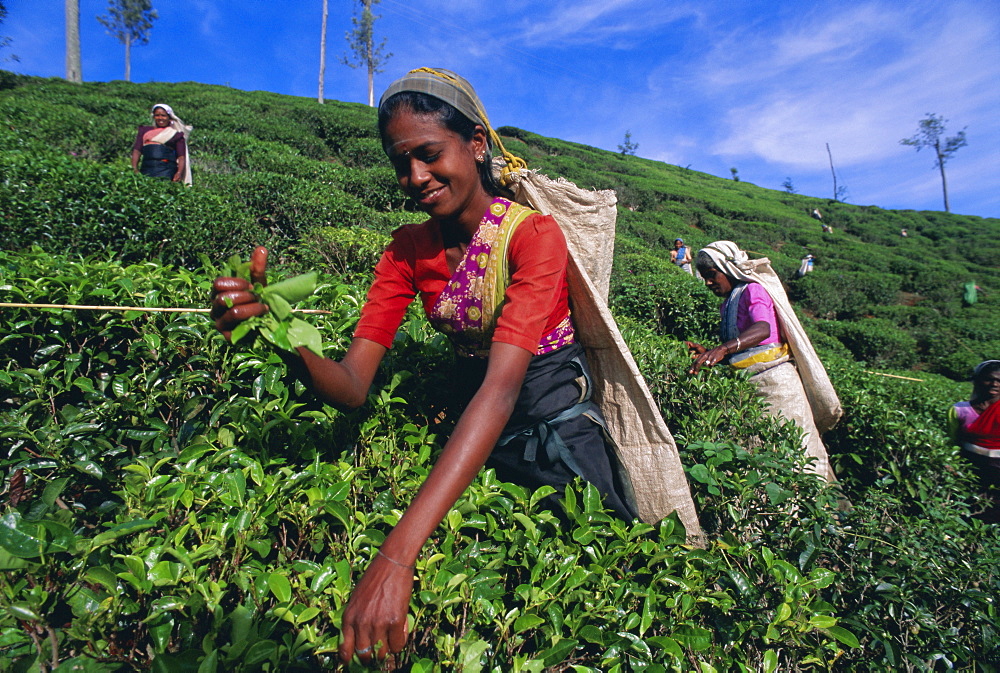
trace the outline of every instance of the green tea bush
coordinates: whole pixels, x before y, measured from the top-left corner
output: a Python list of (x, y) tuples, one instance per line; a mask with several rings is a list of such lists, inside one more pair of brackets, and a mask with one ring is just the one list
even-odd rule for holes
[(10, 228), (5, 243), (15, 249), (37, 244), (48, 250), (74, 250), (82, 254), (110, 250), (129, 260), (158, 256), (165, 261), (193, 264), (199, 253), (221, 254), (244, 248), (258, 237), (252, 222), (241, 212), (215, 194), (195, 194), (176, 183), (148, 180), (131, 172), (122, 165), (107, 166), (53, 153), (45, 155), (12, 151), (0, 156), (0, 169), (7, 177), (0, 185), (4, 222)]
[(804, 309), (816, 315), (828, 318), (847, 317), (856, 317), (870, 312), (874, 306), (896, 303), (901, 284), (900, 278), (893, 274), (873, 272), (827, 272), (820, 270), (808, 274), (790, 284), (789, 298), (800, 303)]
[(386, 163), (386, 156), (380, 142), (377, 138), (359, 137), (355, 138), (344, 138), (339, 145), (339, 155), (344, 163), (349, 166), (359, 168), (383, 168)]
[(294, 253), (295, 260), (305, 268), (320, 268), (325, 272), (359, 284), (369, 284), (373, 278), (374, 268), (391, 238), (384, 234), (360, 228), (346, 228), (322, 227), (314, 230), (304, 239), (300, 247)]
[(910, 285), (904, 289), (920, 294), (935, 302), (945, 302), (957, 300), (962, 294), (962, 285), (973, 279), (967, 269), (956, 263), (939, 263), (920, 268), (914, 275)]
[(615, 259), (609, 298), (609, 303), (615, 312), (633, 317), (662, 333), (668, 333), (695, 340), (710, 340), (718, 328), (718, 314), (709, 307), (715, 303), (714, 297), (704, 288), (703, 284), (671, 263), (643, 253), (618, 255)]
[(894, 326), (890, 321), (879, 317), (855, 322), (821, 321), (818, 327), (826, 333), (839, 339), (857, 359), (868, 363), (873, 366), (900, 368), (908, 367), (917, 361), (916, 341), (913, 337)]
[[(998, 544), (994, 528), (975, 518), (987, 503), (957, 449), (944, 437), (945, 411), (970, 390), (928, 373), (899, 372), (922, 381), (877, 377), (849, 358), (892, 352), (892, 362), (966, 377), (971, 360), (996, 353), (994, 299), (1000, 276), (988, 260), (1000, 237), (997, 221), (935, 213), (891, 212), (783, 194), (669, 165), (518, 131), (510, 146), (546, 173), (644, 199), (641, 209), (621, 211), (611, 297), (616, 317), (676, 440), (704, 530), (704, 547), (692, 547), (674, 518), (652, 527), (610, 520), (594, 489), (570, 486), (558, 516), (540, 506), (551, 490), (530, 493), (483, 471), (440, 525), (418, 559), (411, 642), (387, 668), (416, 671), (573, 671), (987, 670), (998, 657)], [(454, 422), (439, 392), (451, 385), (451, 349), (413, 308), (379, 371), (365, 407), (347, 414), (318, 402), (296, 377), (298, 366), (259, 345), (226, 346), (203, 315), (0, 308), (0, 475), (0, 670), (317, 670), (334, 667), (339, 616), (355, 580), (422, 481)], [(265, 242), (273, 247), (274, 276), (315, 268), (328, 273), (306, 306), (334, 311), (314, 317), (332, 356), (345, 351), (372, 266), (389, 229), (422, 216), (406, 212), (381, 156), (371, 108), (194, 84), (72, 84), (0, 73), (0, 219), (5, 233), (0, 254), (0, 301), (203, 307), (214, 270), (197, 264)], [(718, 238), (734, 240), (789, 278), (807, 251), (822, 261), (803, 287), (829, 303), (838, 298), (817, 279), (840, 276), (854, 313), (837, 323), (804, 318), (842, 399), (846, 417), (825, 438), (840, 480), (840, 491), (804, 473), (797, 428), (768, 417), (750, 379), (718, 369), (691, 376), (683, 339), (714, 340), (718, 299), (666, 261), (675, 235), (697, 246)], [(196, 130), (192, 145), (196, 183), (192, 189), (132, 177), (126, 161), (135, 127), (156, 99), (169, 99)], [(964, 308), (957, 293), (964, 277), (984, 287), (981, 303)], [(818, 205), (836, 230), (823, 235), (808, 213)], [(925, 265), (932, 230), (949, 227)], [(81, 109), (85, 133), (65, 125)], [(100, 250), (85, 260), (65, 254)]]

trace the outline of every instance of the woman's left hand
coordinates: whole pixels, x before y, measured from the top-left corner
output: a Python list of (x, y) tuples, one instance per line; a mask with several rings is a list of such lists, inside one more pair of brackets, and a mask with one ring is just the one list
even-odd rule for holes
[(703, 352), (696, 357), (693, 365), (687, 372), (692, 375), (697, 374), (703, 366), (713, 366), (723, 361), (729, 353), (728, 349), (723, 344), (709, 350)]
[(378, 553), (354, 590), (342, 616), (339, 655), (343, 663), (349, 663), (355, 655), (365, 664), (375, 659), (381, 661), (391, 652), (399, 653), (405, 645), (408, 634), (407, 616), (413, 585), (413, 569), (393, 562)]

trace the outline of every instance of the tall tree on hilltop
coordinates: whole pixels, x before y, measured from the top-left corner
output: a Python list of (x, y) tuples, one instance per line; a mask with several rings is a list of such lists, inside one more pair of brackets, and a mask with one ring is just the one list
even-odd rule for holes
[(366, 67), (368, 78), (368, 104), (374, 107), (374, 74), (382, 72), (382, 67), (392, 55), (391, 53), (382, 54), (386, 39), (375, 45), (374, 24), (379, 17), (372, 13), (372, 6), (378, 4), (381, 0), (358, 0), (361, 11), (352, 18), (354, 29), (346, 33), (346, 38), (354, 56), (344, 56), (340, 59), (343, 64), (353, 68)]
[(125, 81), (131, 81), (131, 70), (130, 53), (132, 44), (148, 44), (149, 39), (148, 33), (152, 26), (152, 22), (158, 18), (157, 12), (152, 8), (151, 0), (108, 0), (108, 14), (96, 17), (98, 21), (107, 28), (109, 34), (125, 45)]
[(65, 0), (65, 24), (66, 46), (65, 62), (66, 72), (65, 77), (68, 81), (78, 83), (82, 82), (82, 74), (79, 27), (79, 0)]
[(324, 87), (326, 60), (326, 43), (328, 15), (328, 0), (322, 0), (321, 44), (320, 47), (320, 62), (319, 71), (318, 94), (317, 99), (319, 104), (324, 104)]
[(957, 135), (948, 138), (944, 138), (946, 119), (931, 113), (927, 113), (926, 117), (918, 122), (918, 132), (909, 138), (900, 139), (900, 144), (916, 147), (917, 152), (926, 147), (935, 149), (936, 158), (935, 167), (940, 169), (943, 191), (945, 211), (950, 213), (950, 208), (944, 164), (961, 148), (967, 145), (964, 127)]

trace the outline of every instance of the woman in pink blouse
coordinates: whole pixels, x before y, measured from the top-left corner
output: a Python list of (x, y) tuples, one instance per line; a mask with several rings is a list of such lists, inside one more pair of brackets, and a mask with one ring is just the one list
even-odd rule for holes
[(721, 313), (720, 344), (711, 348), (687, 341), (695, 360), (688, 373), (697, 374), (702, 367), (724, 363), (735, 369), (747, 371), (760, 394), (768, 401), (771, 415), (795, 422), (804, 432), (803, 447), (807, 457), (813, 461), (807, 469), (830, 481), (836, 480), (819, 433), (834, 426), (841, 413), (839, 402), (825, 371), (789, 304), (782, 288), (767, 259), (751, 260), (736, 244), (729, 241), (717, 241), (698, 251), (696, 266), (708, 289), (723, 299)]

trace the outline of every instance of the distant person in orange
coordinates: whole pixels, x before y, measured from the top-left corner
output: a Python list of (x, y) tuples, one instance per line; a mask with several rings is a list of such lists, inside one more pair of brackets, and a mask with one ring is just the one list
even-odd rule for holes
[(152, 126), (144, 125), (139, 126), (133, 146), (131, 160), (133, 171), (150, 177), (177, 182), (183, 182), (188, 185), (192, 184), (190, 163), (187, 143), (192, 127), (184, 124), (169, 105), (161, 103), (152, 106)]
[(949, 411), (949, 428), (955, 441), (962, 449), (962, 453), (975, 467), (984, 486), (1000, 486), (1000, 403), (1000, 360), (985, 360), (973, 369), (973, 391), (969, 400), (956, 403)]

